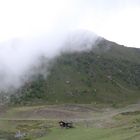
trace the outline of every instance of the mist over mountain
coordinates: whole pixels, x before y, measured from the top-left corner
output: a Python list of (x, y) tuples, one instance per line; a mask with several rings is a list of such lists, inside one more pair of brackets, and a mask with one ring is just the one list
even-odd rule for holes
[[(19, 1), (16, 0), (12, 1), (0, 1), (0, 17), (1, 21), (0, 26), (0, 51), (0, 95), (10, 95), (15, 93), (26, 98), (26, 93), (29, 93), (29, 95), (34, 93), (33, 89), (31, 93), (29, 89), (35, 88), (25, 88), (28, 84), (33, 82), (36, 83), (41, 75), (42, 77), (42, 83), (50, 83), (49, 76), (53, 80), (57, 81), (55, 76), (63, 74), (70, 75), (75, 83), (79, 83), (79, 86), (73, 85), (76, 89), (70, 88), (69, 90), (73, 89), (75, 91), (70, 91), (71, 94), (75, 93), (85, 93), (84, 90), (88, 90), (91, 94), (94, 86), (97, 81), (97, 85), (101, 85), (103, 79), (101, 75), (112, 78), (116, 74), (117, 83), (123, 87), (121, 90), (129, 88), (128, 83), (132, 83), (130, 84), (137, 88), (136, 82), (139, 84), (139, 49), (131, 49), (106, 40), (90, 31), (93, 31), (102, 36), (118, 43), (134, 47), (139, 47), (139, 14), (140, 13), (138, 1), (121, 1), (119, 0), (115, 2), (112, 0), (108, 2), (97, 0), (76, 0), (78, 1), (73, 0), (67, 1), (63, 0), (57, 1), (32, 1), (34, 0), (26, 1)], [(60, 95), (55, 91), (59, 91), (65, 98), (66, 88), (65, 84), (61, 86), (56, 86), (59, 84), (55, 82), (55, 87), (52, 83), (47, 88), (46, 86), (39, 92), (35, 91), (39, 94), (35, 95), (39, 96), (42, 100), (43, 94), (45, 98), (49, 94)], [(85, 79), (93, 86), (88, 88), (84, 83)], [(109, 85), (110, 93), (116, 92), (117, 92), (113, 86), (112, 91)], [(57, 89), (57, 87), (62, 87), (63, 91)], [(28, 89), (25, 93), (20, 89)], [(101, 81), (95, 80), (97, 76)], [(105, 93), (102, 90), (98, 93)], [(91, 80), (93, 76), (93, 72), (95, 77)], [(54, 91), (50, 90), (52, 86)], [(67, 59), (68, 63), (64, 64)], [(61, 80), (57, 82), (63, 83)], [(81, 90), (83, 86), (85, 89)], [(77, 74), (78, 71), (81, 74)], [(19, 89), (22, 92), (18, 92)], [(37, 98), (34, 95), (33, 98)], [(87, 102), (91, 102), (88, 99)], [(123, 75), (127, 77), (126, 79)]]
[[(77, 51), (78, 52), (90, 49), (95, 42), (97, 40), (98, 36), (91, 32), (83, 30), (79, 30), (68, 33), (56, 32), (53, 35), (49, 34), (43, 35), (37, 38), (33, 38), (29, 40), (14, 39), (0, 44), (0, 76), (1, 80), (0, 85), (0, 90), (3, 91), (7, 91), (19, 88), (35, 74), (40, 73), (42, 73), (40, 69), (39, 71), (36, 70), (39, 66), (43, 57), (45, 57), (47, 63), (48, 63), (47, 67), (49, 67), (50, 63), (51, 62), (63, 52), (73, 52)], [(48, 71), (43, 75), (47, 75)]]
[[(111, 104), (128, 103), (137, 101), (140, 97), (140, 60), (140, 49), (136, 48), (131, 48), (120, 45), (114, 42), (109, 41), (103, 38), (95, 36), (90, 33), (87, 35), (80, 33), (80, 36), (74, 36), (64, 43), (64, 46), (60, 49), (60, 53), (48, 61), (48, 58), (45, 56), (40, 57), (39, 64), (29, 70), (34, 71), (34, 73), (29, 80), (26, 81), (11, 97), (11, 101), (15, 103), (21, 104), (41, 102), (50, 103), (95, 103), (99, 102)], [(65, 45), (65, 49), (62, 49), (64, 47)]]

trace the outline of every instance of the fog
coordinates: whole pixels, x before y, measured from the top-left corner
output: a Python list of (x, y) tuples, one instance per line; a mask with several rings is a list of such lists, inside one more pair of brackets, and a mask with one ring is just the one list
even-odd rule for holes
[(32, 75), (36, 74), (35, 72), (41, 73), (41, 74), (45, 75), (45, 79), (49, 71), (46, 72), (47, 73), (42, 73), (43, 70), (37, 71), (33, 69), (37, 67), (38, 67), (41, 62), (40, 63), (40, 59), (43, 55), (45, 57), (45, 61), (49, 63), (50, 62), (55, 58), (57, 57), (63, 52), (85, 51), (91, 48), (93, 44), (97, 38), (97, 35), (88, 31), (82, 30), (76, 30), (78, 31), (68, 32), (55, 32), (55, 30), (51, 36), (51, 34), (47, 34), (37, 38), (33, 38), (29, 40), (25, 40), (15, 39), (0, 44), (0, 80), (1, 78), (0, 86), (0, 90), (2, 91), (9, 90), (14, 88), (18, 88), (24, 84)]

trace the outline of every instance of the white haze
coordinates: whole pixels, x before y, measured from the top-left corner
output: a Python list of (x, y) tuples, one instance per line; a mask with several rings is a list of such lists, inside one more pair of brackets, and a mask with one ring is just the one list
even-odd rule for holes
[[(114, 0), (48, 0), (5, 0), (0, 2), (0, 59), (0, 90), (4, 91), (12, 87), (17, 88), (24, 84), (30, 75), (34, 74), (32, 67), (37, 67), (39, 63), (39, 59), (43, 54), (48, 60), (51, 60), (57, 56), (63, 51), (67, 51), (71, 52), (76, 51), (83, 51), (91, 48), (94, 43), (98, 37), (94, 32), (110, 40), (129, 46), (139, 47), (140, 46), (139, 42), (140, 30), (139, 26), (140, 22), (139, 17), (140, 12), (139, 8), (140, 2), (137, 0), (118, 0), (114, 2)], [(87, 30), (92, 31), (88, 32)]]
[[(37, 68), (40, 63), (40, 60), (41, 56), (45, 56), (46, 61), (50, 61), (61, 54), (61, 52), (86, 51), (85, 50), (91, 49), (92, 46), (98, 37), (98, 36), (88, 31), (83, 31), (78, 30), (78, 31), (68, 33), (62, 32), (61, 31), (59, 35), (55, 31), (53, 35), (43, 35), (43, 37), (40, 37), (36, 39), (35, 38), (31, 40), (24, 40), (16, 39), (0, 44), (0, 66), (1, 64), (0, 71), (0, 76), (1, 80), (0, 85), (0, 90), (4, 91), (9, 90), (14, 88), (18, 88), (24, 84), (28, 79), (31, 75), (35, 74), (36, 70), (36, 66)], [(41, 70), (37, 73), (40, 73), (46, 76), (49, 72), (47, 71), (46, 73), (42, 73), (43, 70)]]

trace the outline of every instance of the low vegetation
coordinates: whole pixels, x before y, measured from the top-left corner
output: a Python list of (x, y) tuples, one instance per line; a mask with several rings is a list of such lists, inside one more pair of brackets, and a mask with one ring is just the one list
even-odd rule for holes
[[(135, 104), (133, 105), (120, 108), (102, 107), (100, 105), (95, 107), (94, 105), (56, 105), (32, 106), (8, 108), (6, 112), (0, 117), (0, 139), (9, 140), (20, 140), (18, 139), (27, 140), (83, 140), (94, 140), (92, 139), (101, 140), (140, 140), (140, 121), (139, 104)], [(74, 127), (70, 128), (60, 127), (59, 121), (64, 119), (68, 122), (73, 122)], [(74, 114), (80, 113), (78, 118), (77, 115), (71, 116), (65, 116), (65, 113), (69, 113), (70, 110)], [(33, 112), (37, 112), (42, 110), (42, 114), (37, 114), (41, 116), (37, 118)], [(53, 114), (48, 110), (53, 110), (54, 112)], [(43, 113), (46, 113), (44, 117), (41, 117)], [(24, 117), (23, 113), (26, 114)], [(46, 112), (47, 109), (47, 114)], [(59, 111), (59, 116), (58, 114)]]
[[(139, 140), (140, 138), (140, 63), (140, 49), (132, 48), (128, 48), (103, 39), (96, 42), (90, 50), (78, 52), (64, 52), (52, 62), (48, 65), (48, 60), (44, 57), (41, 58), (41, 62), (39, 67), (34, 67), (33, 70), (38, 72), (38, 74), (33, 75), (21, 88), (17, 90), (8, 98), (8, 93), (1, 94), (0, 107), (0, 140)], [(59, 124), (62, 121), (67, 122), (64, 126)], [(3, 102), (7, 102), (6, 106)], [(44, 76), (48, 75), (47, 78)], [(129, 105), (133, 103), (136, 104)]]

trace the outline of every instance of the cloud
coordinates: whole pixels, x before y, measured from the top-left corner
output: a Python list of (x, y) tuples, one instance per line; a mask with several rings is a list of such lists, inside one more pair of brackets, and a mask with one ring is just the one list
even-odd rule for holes
[(61, 52), (62, 52), (84, 51), (90, 49), (97, 38), (97, 36), (92, 33), (88, 31), (79, 31), (81, 30), (71, 32), (67, 32), (67, 30), (62, 32), (58, 30), (59, 31), (53, 31), (53, 34), (49, 34), (41, 36), (38, 38), (33, 38), (30, 40), (23, 40), (17, 39), (11, 40), (2, 44), (0, 44), (0, 77), (1, 81), (0, 86), (0, 90), (4, 91), (13, 89), (18, 88), (24, 84), (27, 81), (35, 74), (39, 73), (45, 75), (46, 77), (49, 72), (47, 68), (46, 73), (41, 73), (45, 71), (43, 70), (38, 70), (38, 68), (41, 62), (40, 63), (40, 59), (43, 55), (45, 58), (46, 63), (49, 63), (46, 65), (49, 69), (49, 64), (53, 59), (61, 54)]

